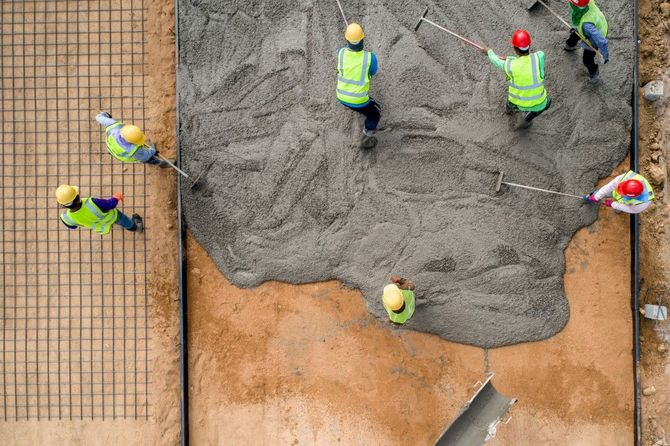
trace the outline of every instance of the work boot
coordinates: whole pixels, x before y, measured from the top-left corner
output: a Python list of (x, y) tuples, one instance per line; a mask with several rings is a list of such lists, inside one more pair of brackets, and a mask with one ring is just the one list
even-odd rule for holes
[(567, 43), (566, 42), (563, 48), (563, 49), (568, 52), (572, 52), (576, 50), (578, 45), (572, 46)]
[(132, 228), (129, 230), (133, 232), (143, 233), (143, 221), (141, 217), (137, 214), (132, 214), (131, 219), (134, 223)]
[(378, 141), (376, 137), (364, 135), (361, 140), (359, 144), (359, 147), (363, 149), (371, 149), (375, 147)]
[(593, 85), (598, 85), (601, 83), (601, 79), (599, 74), (599, 70), (598, 69), (595, 73), (590, 75), (590, 83)]
[(530, 114), (533, 112), (529, 112), (521, 114), (521, 119), (517, 123), (516, 128), (519, 129), (526, 129), (532, 125), (532, 120), (535, 116)]
[(505, 105), (505, 112), (507, 115), (511, 115), (513, 113), (514, 109), (510, 106), (509, 102), (506, 102)]

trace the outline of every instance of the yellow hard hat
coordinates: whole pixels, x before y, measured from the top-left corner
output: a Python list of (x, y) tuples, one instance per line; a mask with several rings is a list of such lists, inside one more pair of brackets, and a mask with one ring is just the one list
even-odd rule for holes
[(142, 145), (145, 141), (145, 136), (141, 129), (135, 125), (131, 125), (125, 124), (121, 130), (121, 134), (126, 141), (130, 143), (138, 145)]
[(389, 284), (384, 287), (383, 296), (383, 300), (384, 306), (392, 311), (396, 311), (403, 307), (404, 301), (401, 290), (394, 284)]
[(64, 184), (59, 186), (56, 191), (56, 198), (58, 203), (62, 205), (66, 206), (72, 203), (79, 194), (78, 187)]
[(352, 23), (348, 25), (345, 34), (345, 38), (348, 42), (353, 43), (357, 43), (361, 41), (365, 36), (362, 27), (357, 23)]

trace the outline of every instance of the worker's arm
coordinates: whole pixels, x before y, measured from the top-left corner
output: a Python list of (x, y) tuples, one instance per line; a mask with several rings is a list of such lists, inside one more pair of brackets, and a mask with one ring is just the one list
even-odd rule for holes
[(117, 121), (109, 116), (109, 114), (105, 112), (101, 112), (103, 113), (99, 113), (96, 117), (96, 121), (104, 128), (106, 128), (116, 123)]
[(590, 23), (584, 23), (583, 27), (582, 27), (584, 35), (595, 49), (599, 50), (603, 57), (606, 62), (609, 59), (608, 48), (608, 42), (606, 38), (598, 31), (594, 24)]
[(541, 51), (537, 51), (536, 55), (538, 56), (539, 64), (540, 75), (544, 80), (545, 76), (545, 54)]
[(371, 54), (371, 62), (370, 66), (369, 71), (370, 76), (374, 76), (378, 71), (378, 60), (376, 55), (373, 51)]
[(112, 197), (108, 199), (92, 198), (93, 202), (99, 207), (102, 212), (109, 212), (117, 207), (118, 201), (116, 197)]
[(153, 145), (149, 146), (143, 146), (138, 149), (133, 156), (136, 159), (141, 162), (146, 162), (154, 156), (157, 152)]
[(628, 205), (614, 201), (611, 203), (611, 207), (616, 210), (630, 214), (636, 214), (640, 213), (649, 207), (651, 203), (650, 201), (635, 205)]
[[(487, 54), (488, 57), (491, 63), (498, 68), (502, 70), (504, 70), (504, 68), (505, 60), (499, 58), (496, 54), (492, 49), (488, 49)], [(510, 56), (506, 59), (513, 59), (515, 58)]]
[(593, 194), (595, 198), (599, 201), (607, 197), (611, 197), (613, 192), (625, 174), (623, 174), (616, 177), (607, 184), (601, 188)]

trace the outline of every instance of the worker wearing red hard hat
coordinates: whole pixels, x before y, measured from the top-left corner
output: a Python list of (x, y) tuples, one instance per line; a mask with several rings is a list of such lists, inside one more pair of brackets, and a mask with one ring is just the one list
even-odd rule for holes
[(597, 191), (583, 197), (583, 200), (590, 203), (600, 203), (621, 212), (632, 214), (636, 214), (641, 212), (648, 208), (654, 198), (653, 189), (645, 177), (633, 171), (629, 171), (626, 173), (618, 176)]
[(545, 56), (543, 51), (531, 52), (530, 48), (532, 42), (530, 34), (526, 30), (520, 29), (514, 32), (511, 42), (517, 55), (504, 58), (499, 58), (493, 50), (487, 48), (483, 49), (493, 65), (505, 72), (508, 82), (508, 97), (505, 110), (509, 113), (515, 110), (524, 112), (523, 120), (518, 127), (524, 128), (528, 127), (533, 119), (550, 107), (551, 102), (544, 85), (545, 72), (544, 68)]
[[(608, 31), (608, 24), (604, 15), (593, 0), (569, 0), (570, 6), (572, 11), (571, 18), (571, 23), (573, 28), (564, 48), (567, 51), (574, 51), (579, 43), (584, 37), (589, 43), (581, 42), (583, 50), (583, 63), (587, 67), (590, 77), (591, 84), (600, 84), (599, 65), (606, 64), (609, 60), (607, 35)], [(599, 55), (594, 50), (599, 51)]]

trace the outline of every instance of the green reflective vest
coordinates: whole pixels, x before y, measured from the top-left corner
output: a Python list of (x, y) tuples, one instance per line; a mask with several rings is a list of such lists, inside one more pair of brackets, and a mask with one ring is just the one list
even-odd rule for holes
[(632, 179), (640, 181), (644, 186), (644, 192), (640, 196), (633, 198), (627, 197), (620, 195), (616, 187), (611, 196), (618, 202), (627, 205), (637, 205), (651, 201), (655, 198), (652, 187), (645, 177), (632, 171), (628, 171), (622, 178), (620, 182)]
[(581, 34), (584, 35), (583, 27), (584, 23), (592, 23), (601, 34), (603, 37), (607, 37), (608, 28), (608, 24), (606, 19), (604, 15), (600, 10), (593, 0), (591, 0), (588, 6), (588, 10), (581, 19), (578, 29)]
[(512, 59), (507, 59), (505, 63), (504, 68), (509, 83), (508, 98), (509, 102), (520, 107), (533, 107), (542, 104), (547, 98), (547, 93), (544, 86), (544, 78), (541, 76), (539, 56), (533, 52), (528, 55)]
[(118, 220), (118, 210), (114, 209), (108, 212), (102, 212), (98, 206), (93, 201), (90, 197), (83, 199), (81, 208), (74, 212), (68, 209), (67, 212), (60, 215), (61, 220), (69, 226), (76, 226), (89, 228), (102, 235), (106, 235), (110, 232), (112, 225)]
[(409, 290), (401, 290), (405, 305), (403, 311), (399, 313), (396, 313), (389, 309), (384, 306), (386, 310), (391, 321), (398, 324), (403, 324), (407, 322), (412, 316), (415, 310), (415, 296), (413, 291)]
[(116, 122), (106, 128), (106, 143), (109, 153), (120, 161), (130, 163), (136, 163), (141, 162), (133, 157), (133, 156), (141, 146), (126, 142), (121, 135), (121, 128), (125, 125), (121, 122)]
[(369, 72), (372, 61), (372, 56), (370, 52), (364, 51), (353, 51), (347, 48), (340, 48), (338, 54), (337, 99), (343, 102), (356, 105), (363, 104), (369, 101), (369, 91), (370, 77)]

